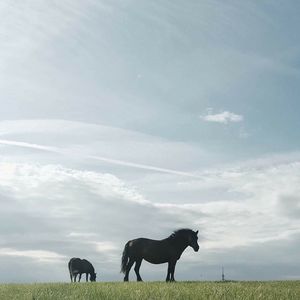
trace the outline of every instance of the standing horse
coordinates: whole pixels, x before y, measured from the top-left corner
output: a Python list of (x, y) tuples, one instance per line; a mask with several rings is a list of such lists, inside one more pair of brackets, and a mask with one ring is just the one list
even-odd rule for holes
[(153, 240), (144, 238), (140, 238), (128, 241), (125, 246), (122, 257), (121, 270), (125, 275), (124, 281), (128, 281), (129, 277), (129, 272), (135, 261), (135, 267), (134, 269), (137, 277), (137, 281), (142, 281), (139, 271), (143, 259), (153, 264), (168, 263), (168, 268), (166, 281), (175, 281), (174, 277), (175, 267), (177, 262), (180, 258), (184, 250), (190, 245), (196, 253), (199, 249), (197, 231), (195, 232), (190, 229), (181, 229), (173, 232), (169, 237), (162, 240)]
[(93, 265), (88, 261), (84, 259), (77, 258), (73, 258), (69, 261), (68, 265), (68, 269), (69, 268), (71, 283), (74, 276), (74, 282), (76, 282), (76, 278), (79, 273), (79, 282), (80, 282), (82, 274), (86, 273), (86, 283), (88, 280), (88, 276), (90, 273), (90, 280), (91, 282), (96, 281), (96, 274)]

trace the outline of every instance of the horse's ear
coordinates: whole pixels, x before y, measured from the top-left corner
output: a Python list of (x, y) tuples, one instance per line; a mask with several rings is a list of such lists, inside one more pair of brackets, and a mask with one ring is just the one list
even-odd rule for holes
[(198, 230), (194, 233), (196, 233), (197, 236), (198, 234)]

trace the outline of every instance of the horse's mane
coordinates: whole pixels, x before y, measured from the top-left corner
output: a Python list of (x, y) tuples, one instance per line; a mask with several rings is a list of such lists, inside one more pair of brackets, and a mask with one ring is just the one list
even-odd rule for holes
[(183, 229), (179, 229), (174, 231), (173, 232), (168, 238), (169, 239), (173, 239), (181, 235), (183, 235), (193, 232), (193, 230), (186, 228), (181, 228)]

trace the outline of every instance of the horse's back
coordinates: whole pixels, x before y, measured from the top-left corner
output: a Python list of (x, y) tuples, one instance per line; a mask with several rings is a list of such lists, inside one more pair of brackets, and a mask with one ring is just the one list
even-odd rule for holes
[(146, 238), (139, 238), (131, 240), (128, 242), (129, 248), (137, 248), (147, 246), (153, 246), (162, 245), (164, 242), (164, 240), (157, 240)]
[(153, 240), (146, 238), (138, 238), (134, 239), (127, 242), (129, 249), (134, 250), (132, 249), (138, 248), (142, 246), (147, 245), (149, 243), (153, 243), (151, 242), (155, 240)]
[(84, 269), (90, 271), (90, 270), (94, 270), (94, 268), (92, 264), (93, 263), (91, 263), (87, 260), (86, 259), (82, 259), (82, 264), (84, 267)]

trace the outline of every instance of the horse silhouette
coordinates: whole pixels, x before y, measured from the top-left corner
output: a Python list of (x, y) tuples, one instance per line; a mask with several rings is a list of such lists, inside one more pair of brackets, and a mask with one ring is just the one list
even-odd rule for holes
[(88, 280), (88, 276), (90, 273), (90, 280), (91, 282), (96, 281), (96, 274), (93, 266), (88, 260), (84, 259), (77, 258), (73, 258), (69, 261), (68, 265), (70, 276), (71, 281), (72, 283), (74, 277), (74, 282), (76, 282), (76, 278), (79, 273), (79, 279), (78, 281), (80, 282), (82, 274), (86, 273), (86, 283)]
[(144, 238), (140, 238), (128, 241), (124, 248), (121, 265), (121, 272), (125, 273), (124, 281), (128, 281), (130, 269), (135, 262), (135, 267), (134, 269), (137, 277), (137, 281), (142, 281), (139, 271), (143, 259), (153, 264), (168, 263), (168, 267), (166, 281), (175, 281), (174, 277), (175, 267), (177, 262), (180, 258), (184, 250), (190, 245), (196, 253), (199, 249), (198, 241), (198, 231), (195, 232), (190, 229), (182, 229), (175, 231), (167, 238), (160, 240), (155, 240)]

